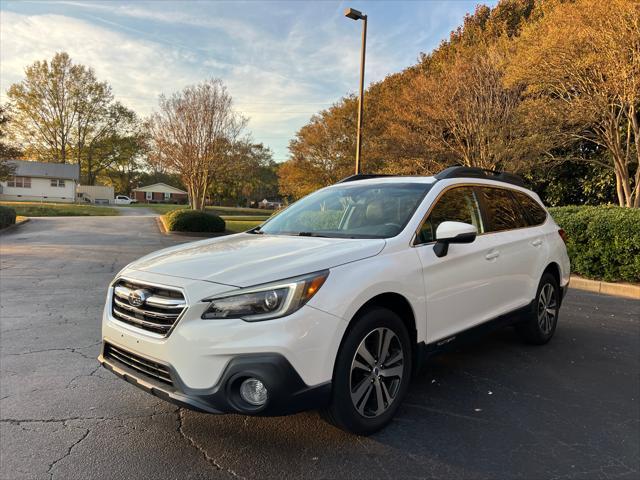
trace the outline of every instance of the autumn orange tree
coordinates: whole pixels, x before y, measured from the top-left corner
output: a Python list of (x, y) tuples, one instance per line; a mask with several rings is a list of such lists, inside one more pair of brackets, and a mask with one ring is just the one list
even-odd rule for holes
[[(638, 13), (640, 2), (627, 0), (600, 2), (596, 0), (502, 0), (493, 8), (480, 6), (433, 52), (422, 54), (418, 63), (369, 87), (365, 95), (365, 122), (363, 153), (363, 171), (400, 174), (431, 174), (446, 166), (456, 164), (514, 171), (535, 176), (537, 185), (555, 179), (548, 172), (565, 170), (578, 162), (591, 162), (614, 171), (620, 205), (636, 206), (640, 203), (638, 156), (640, 150), (639, 81), (640, 35)], [(322, 112), (300, 130), (290, 147), (291, 160), (282, 165), (281, 193), (295, 197), (336, 180), (350, 172), (354, 157), (355, 107), (344, 99), (337, 106)], [(609, 174), (595, 173), (594, 184), (609, 180)], [(590, 167), (581, 171), (602, 172), (602, 167)]]
[[(525, 101), (521, 108), (530, 124), (530, 135), (549, 152), (556, 148), (588, 141), (607, 152), (601, 158), (585, 160), (603, 164), (615, 172), (618, 201), (621, 206), (640, 206), (640, 70), (640, 3), (628, 0), (612, 0), (605, 2), (590, 0), (577, 0), (558, 4), (542, 5), (543, 14), (539, 20), (527, 26), (516, 45), (516, 51), (507, 68), (507, 84), (525, 87)], [(575, 158), (582, 159), (580, 149), (573, 152)]]
[[(508, 49), (500, 42), (517, 34), (534, 9), (534, 0), (502, 1), (496, 8), (479, 7), (474, 14), (467, 16), (463, 26), (451, 34), (451, 38), (430, 54), (422, 56), (419, 63), (370, 86), (366, 92), (363, 152), (363, 171), (399, 174), (431, 174), (448, 165), (459, 164), (489, 168), (518, 169), (531, 154), (523, 143), (516, 118), (521, 86), (506, 86), (503, 81), (505, 59)], [(282, 165), (280, 172), (281, 194), (297, 197), (352, 173), (355, 144), (355, 104), (353, 98), (347, 98), (331, 108), (320, 113), (299, 131), (290, 145), (291, 160)]]

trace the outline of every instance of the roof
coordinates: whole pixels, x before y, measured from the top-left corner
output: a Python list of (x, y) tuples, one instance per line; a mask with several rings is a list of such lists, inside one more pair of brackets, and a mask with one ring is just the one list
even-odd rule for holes
[(10, 160), (7, 162), (16, 166), (15, 175), (18, 176), (32, 177), (53, 178), (66, 179), (78, 181), (79, 179), (79, 171), (78, 164), (49, 163), (41, 162), (18, 160)]
[[(522, 178), (515, 174), (507, 172), (486, 169), (475, 167), (455, 166), (451, 166), (432, 176), (403, 176), (383, 174), (358, 174), (352, 175), (341, 180), (337, 184), (356, 182), (361, 183), (366, 180), (372, 181), (369, 183), (390, 183), (385, 181), (399, 178), (408, 179), (413, 183), (431, 183), (442, 180), (464, 178), (475, 178), (512, 184), (526, 189), (525, 181)], [(423, 179), (423, 182), (416, 182), (416, 179)]]
[(187, 194), (187, 192), (172, 186), (168, 185), (163, 182), (158, 183), (133, 189), (133, 191), (146, 192), (162, 192)]
[(335, 185), (354, 184), (363, 185), (389, 184), (398, 183), (419, 183), (430, 184), (436, 182), (437, 179), (431, 176), (371, 176), (361, 179), (353, 179), (346, 182), (339, 182)]

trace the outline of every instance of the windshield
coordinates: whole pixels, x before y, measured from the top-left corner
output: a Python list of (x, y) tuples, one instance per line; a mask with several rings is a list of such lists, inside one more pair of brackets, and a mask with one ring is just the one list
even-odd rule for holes
[(352, 238), (388, 238), (399, 234), (407, 223), (431, 186), (423, 183), (389, 183), (367, 185), (345, 184), (318, 191), (300, 200), (270, 220), (253, 233)]

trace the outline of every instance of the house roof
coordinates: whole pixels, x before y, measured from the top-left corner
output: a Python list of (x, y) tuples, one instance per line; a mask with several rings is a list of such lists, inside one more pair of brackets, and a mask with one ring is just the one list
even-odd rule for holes
[(16, 165), (15, 175), (18, 176), (32, 177), (53, 178), (66, 179), (78, 181), (79, 179), (79, 169), (77, 164), (48, 163), (31, 161), (17, 160), (9, 160), (9, 163)]
[(187, 194), (187, 192), (172, 186), (160, 182), (158, 183), (133, 189), (133, 191), (146, 192), (176, 193)]

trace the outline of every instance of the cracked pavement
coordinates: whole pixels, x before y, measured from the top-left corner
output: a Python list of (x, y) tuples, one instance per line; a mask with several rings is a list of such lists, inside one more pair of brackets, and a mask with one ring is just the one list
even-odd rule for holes
[(97, 365), (100, 342), (100, 317), (108, 283), (122, 266), (150, 251), (191, 239), (159, 234), (153, 216), (40, 218), (0, 236), (0, 479), (90, 479), (311, 478), (543, 478), (566, 479), (597, 478), (638, 478), (640, 467), (640, 302), (570, 290), (555, 338), (545, 347), (524, 346), (510, 329), (497, 332), (479, 342), (431, 360), (412, 385), (396, 419), (387, 429), (369, 438), (350, 436), (324, 423), (315, 412), (276, 418), (207, 415), (179, 409), (128, 384)]

